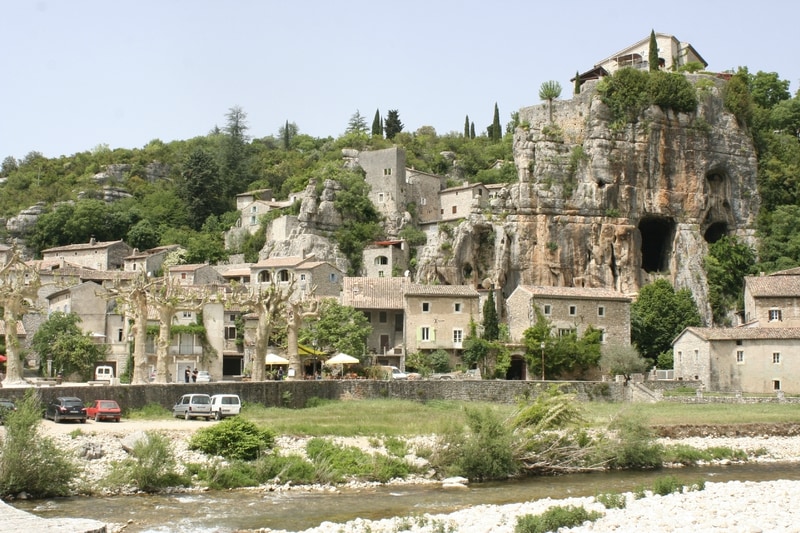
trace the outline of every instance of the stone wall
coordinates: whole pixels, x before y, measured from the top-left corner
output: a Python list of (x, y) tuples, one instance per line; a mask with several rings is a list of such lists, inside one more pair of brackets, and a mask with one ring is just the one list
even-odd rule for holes
[[(297, 408), (305, 406), (308, 399), (314, 397), (333, 400), (346, 399), (401, 399), (423, 401), (434, 400), (481, 401), (503, 403), (513, 403), (520, 397), (534, 397), (544, 387), (549, 387), (554, 382), (510, 381), (425, 381), (337, 380), (311, 381), (220, 382), (214, 383), (125, 385), (114, 386), (92, 385), (70, 386), (42, 386), (36, 388), (43, 404), (49, 403), (53, 398), (61, 396), (78, 396), (86, 405), (97, 399), (115, 399), (124, 409), (135, 409), (154, 403), (170, 409), (181, 395), (189, 393), (215, 394), (219, 393), (238, 394), (245, 403), (259, 403), (269, 407), (282, 406)], [(581, 401), (623, 401), (623, 384), (607, 382), (557, 382), (566, 392), (575, 393)], [(2, 396), (17, 400), (21, 399), (27, 388), (8, 388), (2, 390)]]

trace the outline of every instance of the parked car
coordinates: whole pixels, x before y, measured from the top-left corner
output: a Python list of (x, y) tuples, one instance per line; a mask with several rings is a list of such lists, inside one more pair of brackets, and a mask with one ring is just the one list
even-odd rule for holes
[(394, 366), (379, 366), (381, 379), (392, 380), (404, 380), (408, 378), (407, 374), (401, 371), (398, 367)]
[(223, 418), (237, 415), (240, 413), (241, 405), (241, 401), (239, 396), (234, 394), (217, 394), (211, 396), (211, 412), (216, 420), (220, 420)]
[(204, 418), (209, 421), (211, 417), (211, 397), (207, 394), (185, 394), (179, 399), (173, 407), (173, 417), (182, 417), (186, 420), (193, 418)]
[(4, 424), (4, 419), (6, 414), (11, 411), (16, 411), (16, 407), (13, 401), (9, 399), (0, 398), (0, 424)]
[(85, 423), (87, 419), (86, 411), (82, 400), (77, 397), (57, 397), (48, 404), (45, 410), (45, 418), (53, 420), (56, 423), (66, 420), (77, 420), (81, 423)]
[(95, 400), (93, 404), (86, 408), (87, 417), (96, 421), (107, 420), (112, 420), (116, 422), (120, 422), (121, 416), (121, 409), (117, 402), (113, 400)]
[(111, 382), (114, 377), (114, 371), (113, 367), (107, 365), (98, 366), (95, 370), (95, 375), (94, 379), (97, 381), (107, 381)]
[(202, 371), (198, 371), (196, 378), (196, 382), (211, 382), (211, 379), (210, 372), (201, 370)]

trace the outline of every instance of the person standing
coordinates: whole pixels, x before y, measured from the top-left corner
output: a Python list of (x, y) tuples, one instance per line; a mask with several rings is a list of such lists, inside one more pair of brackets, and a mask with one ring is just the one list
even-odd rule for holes
[(190, 377), (191, 373), (190, 368), (188, 365), (185, 369), (184, 378), (185, 376), (185, 383), (189, 383), (190, 381)]
[(198, 370), (195, 368), (192, 373), (192, 382), (196, 382), (197, 380)]

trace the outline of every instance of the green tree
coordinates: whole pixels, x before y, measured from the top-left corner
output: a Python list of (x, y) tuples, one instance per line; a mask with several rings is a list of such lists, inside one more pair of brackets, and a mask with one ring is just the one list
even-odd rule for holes
[(548, 101), (549, 116), (550, 122), (553, 122), (552, 108), (553, 106), (553, 100), (557, 99), (560, 95), (562, 90), (560, 84), (556, 81), (551, 80), (542, 83), (539, 92), (539, 99)]
[(376, 110), (372, 125), (371, 133), (373, 137), (383, 137), (383, 129), (382, 118), (379, 109)]
[(216, 213), (220, 213), (233, 206), (233, 196), (244, 191), (252, 180), (249, 174), (249, 160), (248, 145), (249, 139), (247, 133), (249, 128), (246, 121), (247, 115), (240, 106), (231, 107), (226, 115), (227, 121), (221, 137), (220, 153), (218, 170), (220, 181), (222, 186), (220, 195), (216, 200), (223, 205)]
[(394, 139), (396, 135), (403, 131), (403, 125), (399, 118), (399, 114), (398, 110), (389, 110), (386, 119), (384, 127), (385, 135), (386, 139)]
[(499, 110), (497, 103), (495, 103), (493, 119), (490, 138), (494, 141), (498, 141), (502, 139), (502, 135), (503, 131), (500, 123)]
[(735, 115), (739, 124), (748, 127), (751, 125), (754, 111), (753, 108), (754, 105), (752, 96), (749, 89), (749, 75), (746, 69), (739, 69), (729, 80), (724, 86), (722, 92), (724, 108)]
[(464, 138), (469, 140), (470, 136), (470, 122), (469, 117), (467, 114), (465, 118), (464, 131)]
[(609, 107), (615, 123), (635, 122), (641, 114), (650, 104), (648, 89), (649, 77), (648, 73), (632, 68), (622, 68), (610, 76), (606, 76), (598, 83), (597, 88), (603, 103)]
[(470, 127), (470, 133), (469, 138), (471, 139), (475, 139), (476, 135), (475, 131), (475, 127), (474, 122), (471, 122)]
[(50, 314), (48, 318), (39, 328), (33, 336), (31, 346), (39, 355), (41, 362), (52, 361), (52, 372), (62, 372), (66, 374), (77, 373), (84, 379), (91, 379), (95, 364), (104, 357), (106, 349), (106, 345), (96, 343), (88, 334), (84, 334), (78, 325), (81, 321), (80, 317), (73, 313), (65, 313), (57, 311)]
[(649, 52), (648, 56), (649, 66), (649, 71), (654, 72), (659, 71), (660, 66), (659, 59), (659, 50), (658, 50), (656, 38), (654, 30), (651, 30), (650, 38), (649, 43)]
[(574, 82), (574, 94), (580, 94), (581, 88), (581, 84), (580, 75), (578, 71), (577, 70), (575, 75)]
[(319, 318), (301, 330), (300, 335), (301, 342), (311, 345), (322, 351), (329, 353), (343, 352), (361, 359), (365, 352), (367, 339), (372, 331), (372, 327), (364, 314), (354, 308), (341, 305), (334, 299), (324, 299), (319, 310)]
[(349, 275), (356, 275), (361, 269), (363, 248), (366, 244), (377, 239), (383, 232), (380, 223), (381, 217), (374, 205), (368, 198), (369, 187), (366, 183), (361, 173), (354, 171), (346, 171), (336, 166), (327, 166), (323, 173), (324, 177), (328, 179), (334, 179), (341, 184), (342, 189), (338, 191), (334, 200), (334, 206), (341, 215), (343, 222), (339, 229), (335, 232), (334, 237), (342, 253), (346, 255), (350, 263)]
[(482, 338), (489, 341), (494, 341), (498, 340), (499, 334), (499, 321), (494, 298), (494, 291), (493, 289), (488, 292), (487, 298), (483, 306), (483, 331)]
[(145, 219), (138, 222), (128, 231), (125, 240), (131, 246), (140, 250), (147, 250), (158, 246), (160, 242), (160, 233), (157, 227), (151, 222)]
[(686, 327), (702, 325), (702, 320), (691, 293), (688, 289), (675, 290), (667, 280), (659, 279), (641, 288), (638, 298), (631, 306), (631, 338), (638, 351), (653, 365), (660, 353), (670, 350), (674, 339)]
[(183, 166), (182, 179), (182, 186), (179, 191), (189, 210), (190, 225), (194, 230), (199, 230), (207, 218), (212, 215), (221, 213), (224, 208), (224, 201), (225, 187), (221, 180), (218, 168), (212, 156), (203, 149), (198, 148), (189, 154)]
[(357, 111), (350, 117), (346, 131), (346, 133), (354, 133), (360, 135), (366, 134), (367, 130), (368, 131), (365, 117), (361, 115), (359, 110), (355, 110)]
[(602, 353), (599, 363), (601, 369), (606, 373), (612, 376), (619, 375), (624, 376), (626, 384), (631, 378), (632, 374), (644, 372), (648, 370), (652, 365), (651, 361), (644, 358), (640, 355), (634, 346), (614, 343), (609, 343), (602, 348)]
[(724, 326), (730, 326), (732, 321), (728, 318), (730, 311), (738, 311), (743, 308), (743, 298), (744, 276), (755, 274), (756, 255), (754, 251), (746, 244), (741, 242), (735, 237), (726, 236), (709, 246), (709, 253), (704, 259), (704, 267), (707, 277), (709, 289), (709, 298), (712, 310), (714, 324)]

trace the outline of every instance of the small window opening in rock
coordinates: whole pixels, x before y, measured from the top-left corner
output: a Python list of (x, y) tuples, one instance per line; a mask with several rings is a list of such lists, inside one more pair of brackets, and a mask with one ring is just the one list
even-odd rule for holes
[(722, 222), (718, 222), (710, 225), (706, 230), (704, 234), (704, 238), (707, 243), (712, 244), (720, 240), (720, 239), (728, 234), (728, 228), (726, 223)]

